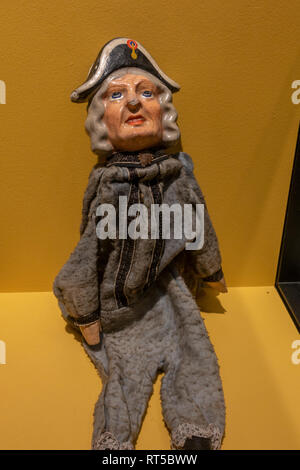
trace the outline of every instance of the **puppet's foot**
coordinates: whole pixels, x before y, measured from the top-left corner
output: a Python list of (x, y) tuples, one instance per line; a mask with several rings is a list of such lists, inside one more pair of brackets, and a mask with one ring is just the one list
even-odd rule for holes
[(108, 432), (104, 432), (94, 441), (93, 445), (92, 450), (134, 450), (134, 447), (130, 441), (125, 442), (121, 443), (116, 439), (112, 433)]
[(219, 428), (215, 424), (210, 424), (206, 427), (204, 427), (189, 423), (183, 423), (176, 428), (172, 433), (172, 437), (171, 446), (173, 450), (218, 450), (221, 445), (222, 436)]

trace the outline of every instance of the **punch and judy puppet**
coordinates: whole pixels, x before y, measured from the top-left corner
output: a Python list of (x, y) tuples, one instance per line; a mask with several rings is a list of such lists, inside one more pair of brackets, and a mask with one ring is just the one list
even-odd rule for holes
[[(188, 279), (198, 279), (221, 292), (226, 292), (217, 237), (209, 216), (204, 198), (193, 172), (193, 160), (186, 153), (172, 151), (180, 136), (172, 95), (179, 90), (179, 85), (163, 72), (145, 48), (138, 42), (129, 38), (116, 38), (105, 44), (91, 67), (86, 81), (71, 94), (71, 101), (78, 103), (87, 102), (86, 129), (91, 141), (91, 147), (100, 159), (91, 171), (83, 201), (80, 240), (54, 281), (54, 291), (65, 320), (81, 331), (83, 346), (101, 375), (103, 387), (95, 407), (92, 449), (133, 449), (157, 374), (162, 371), (161, 401), (164, 419), (171, 436), (171, 449), (219, 449), (224, 432), (225, 420), (225, 406), (217, 358), (193, 294), (187, 286)], [(203, 207), (203, 221), (202, 242), (198, 244), (181, 229), (181, 237), (173, 235), (182, 227), (182, 215), (187, 206), (195, 219), (199, 205)], [(178, 224), (171, 234), (163, 226), (162, 207), (170, 212), (170, 220)]]

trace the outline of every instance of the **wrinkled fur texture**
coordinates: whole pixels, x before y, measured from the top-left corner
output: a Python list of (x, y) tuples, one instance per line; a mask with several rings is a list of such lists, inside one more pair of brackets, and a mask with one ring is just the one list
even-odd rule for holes
[(193, 435), (211, 438), (213, 449), (220, 448), (225, 422), (225, 413), (224, 400), (217, 359), (197, 306), (175, 266), (171, 263), (143, 298), (135, 307), (138, 319), (126, 327), (104, 335), (102, 351), (94, 352), (85, 344), (86, 350), (101, 374), (103, 385), (103, 389), (95, 408), (94, 423), (93, 448), (101, 448), (108, 429), (121, 446), (124, 442), (134, 446), (157, 374), (161, 370), (165, 374), (162, 380), (161, 398), (164, 420), (171, 433), (171, 448), (183, 448), (185, 439)]
[[(112, 166), (108, 168), (95, 167), (91, 173), (83, 204), (80, 241), (54, 281), (54, 291), (65, 319), (86, 315), (99, 309), (103, 334), (101, 349), (95, 351), (84, 342), (84, 348), (100, 373), (103, 383), (103, 388), (94, 412), (93, 449), (133, 449), (158, 371), (163, 371), (161, 399), (165, 422), (171, 434), (171, 448), (182, 449), (186, 439), (196, 436), (210, 438), (212, 450), (220, 448), (225, 424), (225, 405), (217, 358), (209, 338), (197, 305), (183, 277), (187, 262), (189, 272), (199, 278), (208, 276), (220, 269), (221, 259), (217, 239), (205, 205), (205, 235), (203, 248), (195, 252), (183, 252), (185, 241), (167, 240), (155, 282), (143, 293), (141, 289), (145, 280), (145, 265), (153, 239), (137, 244), (134, 261), (128, 277), (126, 292), (130, 301), (128, 306), (117, 308), (114, 295), (114, 277), (120, 256), (120, 245), (117, 241), (105, 243), (100, 242), (100, 252), (95, 231), (95, 211), (100, 202), (115, 202), (119, 194), (129, 194), (128, 169)], [(205, 203), (202, 193), (194, 177), (192, 160), (188, 155), (182, 153), (160, 163), (160, 182), (163, 192), (163, 203)], [(142, 182), (157, 175), (156, 169), (152, 166), (139, 169), (139, 187), (144, 196), (144, 204), (150, 204), (149, 187)], [(104, 270), (100, 286), (98, 276), (99, 262)]]
[[(118, 207), (119, 194), (127, 196), (131, 193), (128, 168), (113, 166), (106, 168), (96, 168), (91, 175), (88, 187), (84, 197), (83, 214), (81, 226), (81, 238), (66, 264), (62, 268), (54, 282), (54, 293), (72, 317), (81, 317), (100, 309), (101, 323), (104, 331), (120, 326), (120, 322), (133, 320), (131, 308), (140, 297), (144, 295), (143, 288), (145, 284), (154, 246), (156, 241), (150, 238), (146, 240), (137, 239), (129, 273), (126, 278), (125, 292), (128, 299), (128, 306), (122, 307), (117, 303), (115, 295), (116, 274), (121, 256), (122, 244), (120, 240), (98, 240), (96, 233), (96, 208), (102, 203), (111, 203)], [(159, 178), (164, 203), (171, 205), (175, 203), (182, 205), (189, 204), (205, 203), (203, 195), (193, 175), (193, 163), (188, 155), (181, 153), (160, 163), (137, 169), (140, 193), (143, 197), (143, 204), (150, 208), (154, 198), (147, 183), (155, 178)], [(205, 210), (204, 227), (205, 229), (203, 249), (186, 252), (190, 266), (199, 277), (206, 277), (217, 271), (221, 265), (221, 258), (217, 238), (206, 208)], [(187, 240), (183, 237), (180, 241), (173, 238), (165, 241), (165, 245), (158, 269), (159, 274), (179, 254), (183, 251)], [(101, 287), (99, 285), (99, 273), (102, 269)]]

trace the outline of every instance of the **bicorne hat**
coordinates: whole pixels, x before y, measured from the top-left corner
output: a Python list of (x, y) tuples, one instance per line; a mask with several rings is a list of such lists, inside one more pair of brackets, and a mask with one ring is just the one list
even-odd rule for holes
[(92, 96), (106, 78), (113, 72), (121, 68), (134, 67), (142, 69), (150, 73), (156, 77), (174, 93), (180, 89), (179, 85), (165, 74), (151, 56), (141, 44), (134, 40), (129, 38), (115, 38), (104, 45), (90, 69), (86, 81), (72, 92), (71, 96), (71, 100), (78, 103), (85, 102)]

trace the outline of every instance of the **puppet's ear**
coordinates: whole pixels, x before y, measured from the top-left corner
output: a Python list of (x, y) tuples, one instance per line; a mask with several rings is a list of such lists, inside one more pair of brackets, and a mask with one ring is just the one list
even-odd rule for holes
[(156, 77), (174, 93), (179, 91), (180, 87), (175, 81), (170, 78), (163, 72), (150, 54), (141, 44), (134, 40), (129, 38), (115, 38), (107, 43), (100, 51), (94, 63), (90, 68), (86, 81), (71, 93), (71, 101), (79, 103), (88, 101), (90, 97), (108, 76), (115, 71), (122, 68), (133, 67), (142, 69), (150, 73)]

